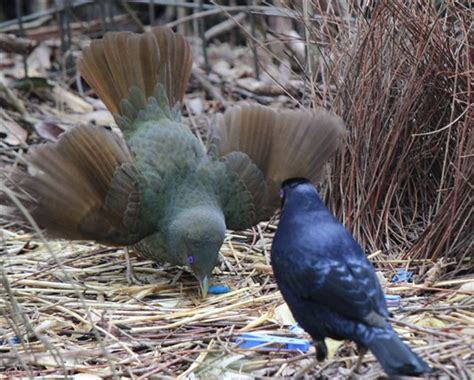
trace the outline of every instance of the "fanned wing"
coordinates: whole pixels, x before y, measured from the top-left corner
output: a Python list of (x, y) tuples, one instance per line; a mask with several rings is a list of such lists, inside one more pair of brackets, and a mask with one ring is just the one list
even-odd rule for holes
[(157, 27), (141, 35), (128, 32), (117, 32), (107, 33), (103, 39), (92, 41), (91, 45), (84, 49), (82, 58), (78, 62), (78, 68), (81, 74), (105, 104), (111, 113), (116, 115), (121, 113), (121, 100), (127, 98), (131, 89), (135, 88), (139, 95), (134, 97), (138, 104), (133, 105), (138, 109), (145, 108), (146, 100), (154, 94), (157, 84), (162, 85), (171, 107), (182, 101), (189, 78), (192, 65), (192, 54), (190, 46), (184, 37), (175, 33), (170, 28)]
[[(146, 33), (140, 35), (127, 32), (107, 33), (102, 40), (93, 41), (77, 64), (80, 72), (113, 114), (129, 142), (131, 149), (135, 148), (133, 157), (123, 140), (104, 128), (90, 127), (78, 127), (62, 135), (57, 143), (32, 147), (27, 157), (31, 171), (18, 176), (19, 185), (29, 194), (29, 206), (39, 225), (47, 229), (50, 235), (72, 239), (90, 239), (109, 244), (133, 244), (153, 232), (154, 224), (149, 221), (154, 216), (150, 204), (156, 206), (150, 193), (159, 189), (161, 180), (160, 173), (180, 160), (175, 145), (189, 140), (186, 130), (180, 125), (177, 111), (182, 100), (191, 71), (192, 61), (191, 49), (185, 38), (166, 28), (157, 27)], [(159, 158), (154, 148), (166, 147), (174, 159), (155, 165)], [(180, 146), (181, 151), (188, 147)]]
[[(241, 180), (241, 186), (237, 188), (246, 194), (241, 201), (246, 202), (246, 209), (253, 209), (256, 215), (250, 219), (247, 215), (242, 215), (241, 219), (233, 218), (235, 224), (242, 228), (247, 228), (266, 218), (279, 207), (280, 200), (278, 194), (281, 183), (286, 179), (300, 177), (308, 178), (314, 183), (321, 179), (326, 163), (341, 144), (346, 130), (341, 119), (323, 110), (318, 110), (314, 112), (297, 110), (278, 110), (258, 105), (244, 105), (232, 109), (217, 117), (215, 124), (212, 128), (208, 146), (209, 154), (219, 157), (227, 163), (230, 172), (238, 175)], [(240, 207), (231, 201), (224, 210), (227, 217)]]
[(111, 131), (103, 127), (81, 126), (62, 134), (56, 143), (48, 143), (33, 147), (28, 154), (29, 173), (19, 175), (18, 179), (19, 185), (30, 197), (27, 202), (33, 216), (40, 227), (46, 228), (49, 235), (72, 239), (84, 239), (119, 245), (134, 243), (142, 237), (136, 234), (136, 225), (140, 217), (139, 176), (133, 165), (131, 155), (124, 141)]

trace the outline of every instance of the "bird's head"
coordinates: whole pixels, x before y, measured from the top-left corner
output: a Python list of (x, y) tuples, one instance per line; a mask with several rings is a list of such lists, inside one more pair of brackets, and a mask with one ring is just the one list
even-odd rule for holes
[(180, 212), (179, 214), (170, 225), (169, 244), (171, 251), (178, 256), (180, 261), (183, 266), (187, 266), (198, 280), (200, 285), (203, 297), (206, 297), (208, 288), (208, 281), (212, 271), (218, 261), (218, 254), (224, 240), (226, 227), (223, 214), (214, 208), (204, 207), (196, 207)]
[(315, 187), (307, 178), (292, 178), (286, 180), (282, 183), (280, 191), (281, 205), (282, 210), (286, 204), (292, 204), (292, 207), (301, 208), (323, 204)]

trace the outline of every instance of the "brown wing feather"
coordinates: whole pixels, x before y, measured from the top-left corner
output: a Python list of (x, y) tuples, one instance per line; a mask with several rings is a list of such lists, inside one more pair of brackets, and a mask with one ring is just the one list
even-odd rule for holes
[[(268, 187), (253, 187), (253, 196), (257, 199), (268, 199), (268, 207), (273, 210), (279, 206), (278, 191), (281, 183), (286, 179), (298, 177), (308, 178), (314, 183), (320, 180), (324, 172), (325, 164), (341, 144), (345, 131), (344, 124), (340, 118), (322, 109), (315, 111), (285, 110), (278, 110), (258, 105), (244, 105), (232, 109), (217, 118), (210, 141), (218, 156), (223, 157), (231, 152), (239, 151), (248, 155), (250, 159), (262, 172)], [(268, 191), (268, 197), (257, 193)]]
[(163, 85), (171, 106), (182, 101), (189, 78), (192, 65), (192, 58), (191, 49), (185, 38), (168, 28), (157, 27), (141, 35), (128, 32), (117, 32), (107, 33), (102, 40), (93, 41), (90, 46), (84, 49), (82, 58), (78, 62), (78, 68), (85, 79), (114, 115), (120, 113), (120, 101), (126, 98), (131, 88), (136, 87), (140, 90), (145, 99), (153, 95), (155, 87), (159, 82)]
[(137, 239), (132, 236), (125, 224), (127, 209), (134, 207), (129, 204), (138, 194), (138, 180), (129, 151), (123, 140), (112, 132), (103, 127), (81, 126), (64, 133), (56, 143), (49, 143), (32, 147), (27, 157), (30, 173), (21, 177), (20, 185), (31, 197), (33, 201), (29, 204), (33, 216), (40, 227), (46, 228), (49, 235), (72, 239), (88, 239), (111, 244), (133, 244)]

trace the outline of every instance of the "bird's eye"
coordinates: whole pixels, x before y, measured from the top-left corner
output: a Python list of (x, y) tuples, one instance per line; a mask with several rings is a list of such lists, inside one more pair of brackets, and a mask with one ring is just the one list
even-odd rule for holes
[(189, 257), (188, 255), (188, 262), (189, 264), (193, 264), (194, 260), (194, 258), (191, 254)]
[(279, 193), (279, 197), (282, 198), (284, 197), (284, 193), (283, 189), (280, 189)]

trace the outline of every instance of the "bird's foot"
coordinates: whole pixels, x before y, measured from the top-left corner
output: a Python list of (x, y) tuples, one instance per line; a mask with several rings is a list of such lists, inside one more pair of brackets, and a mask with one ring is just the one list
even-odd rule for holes
[(319, 361), (317, 360), (313, 360), (313, 361), (298, 371), (292, 376), (292, 380), (298, 380), (303, 379), (308, 372), (316, 366), (318, 365)]
[(360, 346), (358, 344), (357, 349), (358, 347), (359, 356), (356, 364), (351, 371), (349, 375), (350, 380), (351, 379), (359, 379), (359, 372), (361, 365), (363, 361), (363, 357), (364, 357), (368, 350), (366, 347)]
[(183, 273), (183, 270), (179, 270), (176, 274), (171, 281), (170, 285), (175, 286), (181, 277)]
[(138, 278), (134, 272), (130, 257), (128, 248), (126, 248), (125, 251), (126, 271), (126, 277), (128, 285), (142, 285), (145, 283)]
[(316, 350), (316, 360), (313, 361), (294, 374), (292, 378), (294, 380), (299, 379), (303, 379), (308, 372), (313, 368), (320, 362), (325, 360), (327, 356), (328, 350), (327, 352), (327, 347), (324, 340), (318, 340), (314, 339), (313, 342), (315, 346)]

